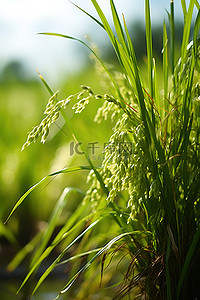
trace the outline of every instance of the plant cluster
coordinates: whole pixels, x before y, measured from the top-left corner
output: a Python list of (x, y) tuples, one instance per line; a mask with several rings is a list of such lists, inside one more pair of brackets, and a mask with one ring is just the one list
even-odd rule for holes
[[(67, 283), (58, 296), (68, 291), (77, 278), (102, 254), (102, 273), (104, 268), (104, 261), (115, 245), (119, 245), (115, 254), (122, 250), (127, 251), (130, 261), (116, 297), (122, 297), (134, 290), (138, 294), (132, 297), (150, 299), (194, 299), (200, 296), (198, 271), (200, 238), (199, 209), (200, 201), (200, 158), (199, 154), (200, 72), (200, 41), (198, 36), (200, 25), (200, 6), (198, 1), (191, 0), (187, 9), (185, 1), (181, 1), (184, 17), (184, 28), (179, 60), (175, 62), (174, 35), (175, 31), (174, 20), (174, 2), (170, 1), (169, 23), (171, 28), (168, 35), (166, 23), (163, 23), (163, 80), (157, 76), (157, 65), (153, 55), (151, 24), (149, 1), (145, 0), (145, 10), (148, 82), (146, 83), (139, 66), (124, 17), (121, 23), (113, 0), (109, 0), (115, 29), (114, 33), (97, 1), (91, 1), (98, 14), (100, 21), (82, 10), (105, 30), (109, 37), (119, 62), (120, 71), (114, 72), (86, 43), (79, 41), (90, 49), (107, 76), (108, 91), (112, 90), (112, 94), (95, 94), (90, 87), (82, 86), (82, 91), (63, 100), (57, 101), (57, 93), (53, 94), (43, 78), (41, 78), (52, 94), (45, 111), (46, 116), (39, 125), (30, 132), (23, 149), (41, 135), (41, 142), (45, 142), (51, 124), (55, 122), (61, 112), (75, 140), (79, 140), (64, 110), (71, 99), (77, 98), (78, 102), (72, 107), (79, 114), (92, 99), (103, 102), (94, 120), (101, 123), (104, 119), (112, 119), (114, 123), (113, 133), (105, 150), (103, 163), (97, 169), (85, 152), (88, 166), (62, 169), (55, 174), (85, 169), (91, 170), (87, 179), (91, 184), (81, 204), (59, 232), (51, 245), (47, 247), (48, 242), (61, 208), (58, 203), (47, 229), (43, 245), (37, 249), (30, 270), (21, 287), (57, 245), (65, 240), (65, 248), (40, 278), (34, 290), (35, 291), (54, 268), (61, 263), (64, 256), (75, 243), (84, 237), (87, 242), (82, 249), (89, 246), (94, 237), (88, 236), (89, 232), (96, 228), (101, 236), (101, 223), (109, 221), (113, 224), (108, 232), (113, 234), (112, 239), (99, 249), (89, 250), (97, 252), (86, 263)], [(198, 10), (194, 24), (193, 40), (189, 43), (190, 27), (195, 6)], [(25, 198), (39, 183), (34, 186), (18, 201), (11, 214)], [(45, 34), (78, 40), (72, 37), (54, 33)], [(61, 203), (70, 190), (61, 195)], [(91, 223), (82, 232), (81, 227), (89, 222)], [(84, 251), (71, 259), (86, 255)], [(83, 212), (87, 206), (87, 217)], [(78, 229), (78, 235), (74, 237)]]

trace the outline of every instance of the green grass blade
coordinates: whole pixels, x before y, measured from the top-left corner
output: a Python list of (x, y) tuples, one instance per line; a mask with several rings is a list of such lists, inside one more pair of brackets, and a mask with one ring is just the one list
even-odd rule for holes
[(200, 5), (198, 1), (199, 0), (195, 0), (195, 4), (198, 10), (200, 10)]
[(184, 17), (185, 20), (187, 12), (186, 4), (185, 0), (181, 0), (182, 9)]
[(108, 35), (114, 47), (114, 48), (118, 54), (117, 48), (118, 48), (117, 44), (116, 39), (110, 26), (103, 12), (98, 4), (96, 0), (91, 0), (91, 1), (99, 16)]
[[(44, 33), (39, 33), (37, 34), (52, 36), (64, 38), (76, 41), (82, 44), (83, 45), (92, 52), (92, 53), (100, 63), (108, 75), (119, 98), (121, 97), (120, 94), (119, 88), (114, 79), (111, 73), (107, 67), (106, 66), (93, 49), (86, 44), (86, 43), (79, 39), (74, 37), (62, 34), (56, 33), (46, 32), (42, 32)], [(71, 130), (72, 130), (72, 126), (70, 126), (69, 121), (70, 120), (66, 120), (66, 115), (62, 113), (62, 114), (64, 118), (67, 123), (68, 127), (69, 125)], [(114, 36), (115, 42), (116, 40)]]
[(100, 26), (104, 29), (105, 29), (104, 25), (100, 22), (94, 17), (86, 11), (71, 1), (69, 0), (68, 1), (76, 7), (83, 12), (88, 16)]
[(0, 236), (2, 236), (6, 238), (12, 245), (19, 246), (19, 244), (12, 231), (3, 224), (1, 220), (0, 221)]
[(53, 92), (43, 77), (39, 72), (38, 70), (38, 73), (39, 77), (44, 85), (47, 89), (51, 96), (53, 96), (54, 93)]
[(38, 281), (32, 293), (32, 297), (36, 291), (42, 283), (55, 267), (60, 261), (62, 258), (73, 245), (89, 231), (98, 224), (101, 220), (101, 218), (100, 218), (94, 222), (89, 226), (80, 234), (68, 245), (56, 259), (48, 268), (43, 274)]
[[(193, 36), (194, 48), (194, 54), (196, 60), (198, 49), (198, 39), (200, 28), (200, 10), (199, 10), (197, 15), (195, 23)], [(198, 61), (197, 63), (199, 63)]]
[(130, 59), (129, 56), (128, 58), (126, 53), (122, 54), (123, 60), (126, 61), (126, 64), (128, 68), (126, 70), (129, 77), (130, 78), (132, 78), (132, 86), (136, 88), (137, 96), (138, 94), (138, 103), (140, 108), (140, 112), (142, 117), (142, 121), (144, 122), (145, 129), (147, 141), (148, 144), (151, 144), (151, 139), (149, 126), (150, 122), (150, 119), (146, 107), (144, 99), (144, 95), (142, 87), (142, 85), (139, 73), (139, 69), (136, 58), (135, 53), (130, 36), (128, 30), (126, 23), (124, 18), (124, 25), (128, 44)]
[(31, 266), (33, 266), (39, 258), (42, 253), (46, 247), (55, 229), (58, 224), (58, 221), (66, 203), (68, 200), (69, 196), (71, 193), (72, 192), (77, 192), (79, 191), (74, 188), (65, 188), (63, 192), (58, 200), (52, 213), (48, 222), (48, 224), (47, 228), (43, 234), (43, 237), (41, 243), (36, 252), (34, 256), (31, 261)]
[[(154, 110), (156, 110), (158, 114), (158, 110), (156, 108), (156, 104), (159, 107), (161, 107), (160, 102), (159, 89), (158, 84), (157, 73), (156, 62), (154, 58), (153, 61), (153, 75), (152, 73), (153, 77), (153, 82), (154, 98), (155, 106)], [(159, 114), (159, 119), (160, 117), (160, 112)]]
[(78, 222), (79, 217), (83, 214), (83, 212), (88, 204), (82, 205), (82, 203), (70, 217), (67, 221), (66, 223), (56, 236), (50, 246), (43, 252), (39, 258), (32, 267), (21, 284), (19, 288), (17, 294), (21, 290), (28, 280), (33, 273), (39, 266), (50, 254), (59, 243), (65, 239), (73, 232), (77, 229), (82, 228), (84, 223), (88, 221), (88, 218), (92, 217), (92, 215), (83, 218), (79, 221)]
[(182, 64), (186, 63), (184, 61), (186, 57), (187, 53), (187, 46), (189, 42), (189, 37), (191, 26), (192, 17), (195, 3), (195, 0), (191, 0), (189, 6), (188, 11), (186, 16), (184, 28), (183, 35), (181, 50), (181, 56)]
[(7, 267), (7, 269), (9, 272), (13, 272), (25, 258), (28, 255), (34, 250), (39, 243), (40, 243), (43, 232), (39, 232), (27, 245), (20, 250), (17, 254), (9, 263)]
[[(44, 35), (59, 37), (67, 39), (76, 41), (80, 43), (90, 50), (97, 59), (101, 64), (104, 69), (108, 74), (114, 86), (115, 86), (115, 82), (111, 74), (108, 69), (103, 62), (97, 55), (94, 50), (90, 47), (83, 41), (77, 38), (70, 36), (62, 34), (49, 32), (44, 32), (40, 33), (37, 34)], [(46, 80), (45, 82), (43, 78), (43, 80), (46, 84)], [(51, 89), (50, 90), (51, 92)], [(52, 93), (53, 95), (53, 92)]]
[(146, 39), (147, 51), (148, 69), (148, 74), (150, 90), (150, 95), (153, 99), (154, 97), (153, 80), (153, 58), (152, 41), (152, 33), (151, 26), (150, 11), (149, 0), (145, 0), (145, 13), (146, 31)]
[(125, 37), (121, 24), (117, 11), (114, 4), (113, 0), (110, 0), (110, 4), (113, 18), (114, 23), (116, 32), (119, 39), (119, 41), (124, 49), (125, 50), (127, 49), (126, 40), (125, 42)]
[(168, 242), (167, 246), (166, 259), (165, 263), (166, 267), (166, 284), (167, 296), (167, 300), (172, 300), (171, 289), (171, 281), (170, 274), (169, 265), (169, 261), (171, 249), (171, 241), (169, 236), (168, 238)]
[(91, 170), (91, 167), (83, 166), (77, 166), (79, 167), (74, 167), (64, 168), (60, 170), (54, 172), (46, 176), (33, 186), (27, 190), (17, 202), (14, 206), (7, 218), (5, 222), (6, 223), (7, 223), (11, 216), (14, 212), (21, 204), (30, 193), (36, 189), (34, 188), (36, 188), (43, 183), (50, 177), (52, 177), (59, 174), (71, 172), (82, 170)]
[(131, 235), (135, 233), (136, 232), (127, 232), (119, 235), (114, 238), (108, 243), (103, 247), (101, 249), (92, 259), (87, 262), (85, 266), (78, 271), (66, 285), (63, 289), (55, 299), (58, 299), (59, 297), (60, 296), (68, 291), (73, 284), (81, 273), (85, 271), (92, 263), (95, 259), (96, 259), (106, 251), (115, 243), (119, 240), (128, 235)]
[[(170, 56), (171, 72), (173, 76), (174, 74), (175, 57), (175, 32), (174, 15), (174, 1), (171, 1), (170, 4), (170, 16), (169, 14), (170, 22)], [(175, 89), (175, 86), (174, 87)]]
[[(164, 98), (167, 98), (168, 96), (168, 41), (166, 25), (165, 21), (164, 20), (163, 27), (163, 52), (162, 50), (163, 56), (163, 66), (164, 84)], [(168, 109), (168, 103), (165, 99), (165, 105), (164, 107), (167, 112)]]
[(56, 267), (60, 265), (61, 265), (65, 264), (69, 262), (85, 256), (87, 256), (91, 254), (95, 253), (101, 250), (101, 248), (96, 248), (98, 249), (94, 249), (84, 252), (81, 253), (71, 257), (63, 261), (62, 261), (56, 265)]
[(199, 226), (194, 236), (191, 244), (187, 253), (187, 254), (183, 267), (178, 284), (177, 299), (179, 299), (182, 287), (183, 287), (184, 281), (186, 279), (187, 275), (188, 272), (191, 264), (191, 261), (194, 255), (200, 240), (200, 226)]
[(23, 195), (17, 202), (14, 206), (7, 218), (5, 222), (4, 223), (4, 224), (7, 223), (11, 216), (14, 212), (21, 204), (28, 195), (37, 187), (42, 183), (46, 181), (48, 177), (47, 175), (46, 177), (45, 177), (33, 186), (26, 192)]

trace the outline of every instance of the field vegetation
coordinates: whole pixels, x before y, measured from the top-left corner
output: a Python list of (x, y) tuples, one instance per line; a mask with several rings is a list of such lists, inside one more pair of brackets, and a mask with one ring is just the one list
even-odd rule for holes
[[(113, 0), (109, 0), (113, 22), (111, 26), (96, 0), (91, 0), (98, 17), (90, 16), (83, 8), (79, 8), (108, 35), (115, 54), (112, 66), (100, 53), (96, 47), (73, 37), (59, 33), (41, 33), (53, 39), (60, 38), (77, 41), (90, 50), (92, 65), (74, 80), (68, 81), (66, 86), (60, 91), (53, 91), (46, 79), (40, 73), (41, 86), (31, 82), (32, 101), (26, 99), (26, 89), (21, 87), (18, 95), (19, 84), (12, 84), (15, 97), (12, 96), (12, 88), (2, 115), (15, 104), (16, 126), (12, 127), (16, 132), (11, 139), (17, 149), (22, 146), (21, 159), (13, 152), (9, 155), (6, 134), (2, 145), (2, 174), (1, 178), (3, 189), (1, 236), (18, 250), (16, 256), (8, 263), (8, 270), (13, 271), (25, 261), (26, 273), (17, 293), (29, 297), (37, 293), (48, 277), (61, 267), (65, 281), (55, 299), (115, 299), (119, 298), (132, 299), (194, 299), (200, 297), (199, 276), (198, 266), (200, 262), (199, 250), (200, 240), (199, 207), (200, 192), (199, 119), (200, 105), (200, 41), (199, 37), (200, 19), (200, 6), (198, 1), (190, 0), (188, 5), (182, 0), (183, 20), (183, 30), (180, 44), (175, 40), (176, 33), (174, 9), (174, 2), (170, 2), (168, 14), (162, 28), (162, 53), (154, 51), (149, 0), (145, 0), (145, 57), (140, 57), (135, 51), (134, 39), (130, 36), (125, 16), (119, 16)], [(15, 204), (10, 202), (10, 195), (14, 196), (23, 194)], [(5, 84), (2, 91), (8, 95)], [(8, 127), (7, 132), (11, 132), (5, 117), (5, 123)], [(16, 100), (16, 94), (22, 101)], [(22, 89), (25, 94), (21, 99)], [(27, 139), (23, 138), (28, 131)], [(2, 224), (6, 218), (6, 225)], [(49, 99), (46, 103), (43, 98)]]

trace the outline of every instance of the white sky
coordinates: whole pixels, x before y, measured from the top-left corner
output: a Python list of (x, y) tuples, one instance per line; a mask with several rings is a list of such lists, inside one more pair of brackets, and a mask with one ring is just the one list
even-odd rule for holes
[[(0, 0), (0, 71), (6, 63), (14, 59), (20, 59), (28, 64), (30, 73), (36, 76), (36, 69), (52, 78), (57, 78), (61, 72), (71, 71), (74, 67), (76, 70), (81, 62), (82, 64), (84, 55), (81, 55), (80, 48), (84, 51), (83, 46), (79, 46), (76, 42), (48, 36), (37, 35), (36, 33), (45, 31), (62, 33), (84, 39), (84, 35), (89, 35), (91, 39), (97, 41), (98, 37), (102, 42), (103, 31), (92, 21), (84, 14), (75, 7), (67, 0)], [(115, 0), (115, 4), (120, 14), (123, 12), (128, 22), (141, 19), (144, 20), (144, 0)], [(169, 9), (170, 0), (150, 0), (152, 19), (157, 21), (162, 22), (163, 16), (167, 19), (167, 14), (165, 9)], [(74, 0), (75, 3), (87, 11), (96, 16), (95, 12), (90, 0)], [(109, 16), (109, 0), (98, 0), (107, 16)], [(176, 10), (180, 17), (180, 0), (178, 0)]]

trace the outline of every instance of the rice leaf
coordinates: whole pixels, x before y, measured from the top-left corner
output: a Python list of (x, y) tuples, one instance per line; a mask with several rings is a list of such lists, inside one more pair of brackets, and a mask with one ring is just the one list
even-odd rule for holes
[(7, 223), (11, 216), (15, 211), (21, 204), (31, 192), (35, 190), (35, 188), (36, 188), (43, 183), (50, 177), (52, 177), (59, 174), (71, 172), (82, 170), (91, 170), (91, 168), (86, 166), (77, 166), (79, 167), (74, 167), (64, 168), (60, 170), (54, 172), (48, 175), (43, 178), (37, 183), (26, 191), (20, 198), (14, 206), (7, 218), (5, 222), (3, 223)]
[(25, 258), (28, 255), (34, 250), (39, 243), (40, 243), (43, 232), (38, 232), (33, 239), (17, 253), (17, 254), (9, 263), (7, 267), (7, 269), (9, 272), (13, 272)]
[(100, 222), (102, 218), (100, 218), (94, 222), (90, 225), (80, 234), (68, 245), (54, 261), (47, 269), (40, 278), (37, 283), (32, 293), (32, 297), (36, 291), (45, 279), (51, 272), (60, 261), (62, 258), (73, 245), (89, 231), (94, 227)]
[(114, 48), (118, 54), (117, 48), (118, 48), (116, 39), (108, 22), (102, 10), (98, 4), (96, 0), (91, 0), (91, 1), (97, 12), (100, 18), (107, 33), (114, 47)]
[(186, 16), (184, 28), (183, 35), (181, 50), (181, 56), (182, 64), (184, 64), (184, 61), (186, 57), (187, 51), (187, 46), (189, 42), (189, 36), (190, 32), (191, 24), (192, 17), (195, 3), (195, 0), (191, 0), (189, 6), (188, 11)]
[[(163, 27), (163, 51), (162, 49), (163, 57), (163, 65), (164, 85), (164, 98), (167, 98), (168, 96), (168, 41), (166, 25), (165, 21), (164, 20)], [(165, 105), (164, 107), (167, 112), (168, 109), (168, 103), (169, 102), (165, 101)]]
[(0, 219), (0, 236), (2, 236), (6, 238), (12, 245), (19, 246), (19, 244), (13, 233), (9, 228), (5, 226), (5, 223), (4, 225)]
[(48, 222), (48, 226), (43, 234), (43, 237), (39, 247), (38, 248), (34, 256), (31, 261), (31, 266), (33, 266), (39, 258), (42, 253), (46, 247), (58, 223), (58, 221), (66, 203), (68, 200), (69, 196), (71, 193), (72, 192), (77, 192), (83, 194), (82, 192), (74, 188), (70, 188), (68, 187), (66, 188), (65, 188), (57, 202), (54, 209), (53, 209), (52, 213)]
[[(174, 68), (175, 62), (174, 58), (175, 56), (175, 32), (174, 15), (174, 1), (171, 1), (170, 4), (170, 13), (169, 17), (170, 21), (170, 56), (171, 72), (173, 76), (174, 74)], [(174, 87), (175, 89), (175, 85), (174, 83)]]
[(194, 256), (195, 252), (197, 249), (198, 244), (200, 240), (200, 225), (197, 229), (190, 246), (188, 251), (187, 254), (182, 270), (179, 280), (178, 285), (177, 295), (177, 299), (179, 299), (181, 291), (182, 288), (191, 264), (191, 261)]
[(181, 0), (182, 9), (184, 17), (185, 20), (187, 12), (186, 4), (185, 0)]
[(198, 10), (200, 9), (200, 5), (198, 1), (199, 0), (195, 0), (195, 4)]
[[(198, 39), (200, 28), (200, 11), (199, 9), (196, 19), (194, 29), (193, 38), (194, 46), (194, 50), (195, 60), (197, 56), (198, 44)], [(197, 63), (199, 63), (198, 60)]]
[(124, 49), (125, 50), (127, 49), (124, 33), (122, 28), (120, 20), (116, 9), (113, 1), (114, 0), (110, 0), (110, 4), (113, 18), (114, 23), (116, 32), (119, 39), (119, 41)]
[(170, 268), (169, 270), (169, 261), (171, 249), (171, 241), (169, 236), (168, 239), (167, 247), (166, 258), (166, 263), (165, 261), (166, 267), (166, 285), (167, 289), (166, 287), (167, 293), (167, 300), (172, 300), (171, 287)]
[(55, 299), (57, 299), (63, 294), (67, 292), (79, 276), (79, 275), (87, 269), (92, 263), (92, 262), (105, 252), (109, 250), (111, 246), (119, 240), (128, 235), (131, 235), (135, 233), (133, 232), (127, 232), (119, 235), (114, 238), (108, 243), (103, 247), (101, 249), (98, 253), (83, 266), (71, 279), (64, 287), (63, 289)]
[(68, 1), (76, 7), (83, 12), (88, 16), (100, 26), (104, 29), (105, 29), (104, 25), (100, 22), (93, 16), (83, 9), (71, 1), (69, 0)]
[(90, 50), (101, 64), (102, 66), (109, 76), (113, 84), (117, 91), (118, 89), (118, 88), (111, 74), (106, 66), (103, 62), (98, 56), (94, 50), (90, 47), (83, 41), (77, 38), (70, 36), (62, 34), (56, 33), (47, 32), (43, 32), (41, 33), (37, 33), (43, 35), (47, 35), (59, 37), (68, 39), (76, 41), (82, 44)]
[(147, 50), (148, 68), (148, 74), (150, 90), (150, 94), (152, 98), (154, 98), (153, 77), (153, 58), (152, 41), (152, 33), (151, 26), (150, 11), (149, 0), (145, 0), (145, 13), (146, 31), (146, 40)]
[[(92, 217), (92, 215), (90, 215), (81, 219), (81, 220), (77, 222), (79, 216), (83, 213), (83, 209), (85, 209), (85, 205), (80, 205), (77, 211), (70, 217), (66, 223), (66, 224), (59, 232), (54, 239), (50, 246), (48, 246), (35, 263), (36, 264), (32, 264), (32, 266), (30, 270), (24, 279), (19, 288), (17, 292), (18, 294), (20, 291), (29, 279), (34, 272), (46, 258), (47, 258), (57, 245), (65, 239), (72, 233), (77, 229), (81, 229), (82, 228), (84, 223), (88, 220), (88, 218)], [(52, 270), (54, 269), (53, 267)]]

